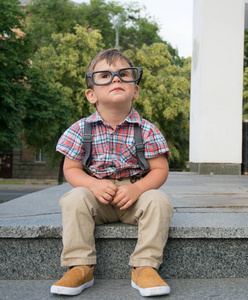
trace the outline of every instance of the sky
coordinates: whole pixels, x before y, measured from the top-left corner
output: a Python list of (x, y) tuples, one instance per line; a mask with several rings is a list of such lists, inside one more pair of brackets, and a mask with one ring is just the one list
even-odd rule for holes
[[(159, 33), (162, 38), (170, 43), (174, 48), (178, 49), (179, 55), (185, 57), (192, 56), (192, 37), (193, 15), (193, 0), (133, 0), (135, 1), (127, 0), (116, 0), (117, 3), (125, 3), (138, 2), (141, 6), (145, 5), (147, 13), (154, 18), (161, 28)], [(79, 3), (85, 2), (86, 3), (90, 3), (90, 0), (73, 0)]]

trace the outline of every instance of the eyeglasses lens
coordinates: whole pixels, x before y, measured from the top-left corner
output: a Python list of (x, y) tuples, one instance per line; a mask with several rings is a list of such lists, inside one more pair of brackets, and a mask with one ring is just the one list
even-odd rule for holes
[[(123, 69), (116, 72), (114, 72), (122, 81), (127, 82), (133, 82), (138, 80), (139, 78), (139, 73), (137, 69), (135, 68), (126, 68), (128, 69)], [(112, 79), (113, 80), (112, 76), (112, 72), (108, 71), (101, 71), (97, 72), (94, 72), (93, 75), (93, 80), (96, 84), (103, 85), (111, 83)]]

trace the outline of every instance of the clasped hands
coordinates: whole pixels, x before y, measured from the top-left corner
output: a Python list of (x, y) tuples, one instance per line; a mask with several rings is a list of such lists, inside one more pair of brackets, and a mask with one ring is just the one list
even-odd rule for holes
[(118, 187), (112, 182), (110, 180), (102, 179), (101, 180), (97, 180), (96, 184), (91, 188), (91, 190), (98, 200), (102, 203), (106, 205), (108, 204), (115, 205), (121, 209), (119, 210), (123, 210), (126, 209), (132, 205), (139, 197), (141, 193), (141, 192), (135, 184), (129, 184)]

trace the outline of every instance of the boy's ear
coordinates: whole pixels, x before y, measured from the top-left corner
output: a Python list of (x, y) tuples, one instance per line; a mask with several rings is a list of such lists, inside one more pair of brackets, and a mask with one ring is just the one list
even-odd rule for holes
[(137, 85), (135, 85), (134, 96), (133, 94), (133, 99), (137, 99), (139, 95), (139, 86)]
[(93, 90), (91, 89), (87, 89), (85, 92), (85, 94), (88, 100), (91, 104), (96, 104), (97, 100), (96, 96), (95, 95)]

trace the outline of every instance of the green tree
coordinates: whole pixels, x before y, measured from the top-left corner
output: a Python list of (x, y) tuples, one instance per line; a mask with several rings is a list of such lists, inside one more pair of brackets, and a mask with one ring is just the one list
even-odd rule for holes
[(132, 48), (139, 48), (144, 44), (150, 45), (156, 42), (166, 43), (173, 58), (173, 63), (182, 66), (184, 60), (178, 56), (178, 52), (167, 42), (162, 39), (159, 35), (159, 26), (156, 21), (147, 14), (147, 16), (142, 16), (146, 9), (145, 7), (140, 7), (137, 2), (129, 2), (122, 7), (118, 2), (114, 1), (107, 3), (103, 0), (92, 0), (89, 5), (86, 3), (76, 4), (70, 0), (34, 0), (26, 7), (29, 15), (28, 27), (34, 38), (34, 52), (41, 47), (46, 46), (55, 42), (52, 38), (52, 34), (57, 33), (65, 34), (74, 32), (75, 25), (79, 25), (86, 28), (89, 31), (94, 30), (98, 30), (102, 36), (105, 48), (115, 47), (118, 35), (118, 47), (122, 50), (126, 50)]
[(246, 68), (245, 69), (243, 79), (243, 119), (248, 119), (248, 67)]
[(165, 41), (160, 37), (159, 32), (160, 29), (158, 24), (146, 11), (145, 6), (140, 7), (139, 2), (128, 2), (121, 6), (118, 1), (112, 1), (107, 3), (103, 0), (91, 0), (91, 4), (89, 5), (85, 3), (80, 4), (78, 8), (80, 11), (79, 15), (86, 21), (84, 22), (81, 20), (78, 24), (85, 24), (87, 28), (96, 29), (101, 33), (106, 48), (115, 47), (116, 45), (116, 37), (118, 34), (118, 48), (123, 51), (134, 48), (134, 49), (142, 47), (143, 44), (150, 45), (154, 43), (163, 43), (167, 46), (172, 57), (172, 61), (173, 63), (182, 67), (185, 59), (179, 57), (178, 52), (175, 48), (173, 48), (169, 42)]
[(114, 32), (111, 21), (111, 12), (116, 9), (107, 4), (106, 4), (104, 0), (92, 0), (90, 4), (85, 3), (77, 4), (70, 0), (33, 0), (27, 7), (27, 11), (29, 15), (28, 27), (34, 38), (34, 49), (35, 51), (41, 47), (54, 43), (52, 38), (52, 34), (59, 34), (74, 33), (74, 27), (77, 25), (83, 26), (89, 30), (99, 30), (103, 36), (106, 47), (113, 47), (114, 37)]
[(190, 59), (186, 60), (183, 69), (173, 64), (171, 56), (165, 44), (161, 43), (156, 43), (149, 46), (145, 45), (137, 51), (129, 50), (125, 52), (133, 61), (138, 66), (142, 66), (144, 70), (144, 74), (140, 84), (140, 95), (138, 99), (134, 101), (134, 107), (136, 107), (142, 116), (152, 122), (159, 128), (166, 138), (171, 152), (170, 167), (173, 168), (185, 167), (185, 163), (188, 159), (189, 123), (190, 89)]
[(244, 69), (248, 67), (248, 29), (245, 29), (244, 36)]
[(0, 21), (0, 150), (5, 151), (17, 145), (19, 141), (18, 136), (22, 123), (21, 118), (27, 93), (26, 84), (26, 79), (30, 65), (29, 57), (29, 37), (25, 33), (25, 29), (22, 22), (25, 18), (25, 14), (21, 10), (19, 6), (19, 1), (15, 0), (1, 0)]
[(114, 46), (115, 40), (115, 32), (113, 26), (112, 20), (112, 16), (113, 12), (118, 13), (122, 12), (124, 8), (116, 6), (110, 3), (108, 4), (103, 0), (91, 0), (90, 3), (91, 4), (83, 3), (78, 6), (79, 15), (83, 18), (77, 23), (84, 26), (88, 29), (93, 30), (98, 30), (102, 36), (104, 44), (105, 44), (105, 48), (109, 48)]
[(36, 66), (45, 72), (50, 74), (50, 79), (54, 87), (60, 89), (63, 93), (67, 102), (73, 105), (72, 108), (73, 109), (71, 123), (81, 118), (90, 114), (94, 109), (87, 100), (84, 93), (86, 88), (85, 79), (85, 70), (91, 60), (99, 51), (103, 49), (102, 38), (98, 31), (93, 31), (88, 33), (86, 29), (80, 26), (74, 27), (75, 33), (57, 34), (51, 35), (54, 43), (48, 47), (43, 47), (37, 52), (34, 64)]
[(29, 32), (33, 37), (33, 42), (34, 52), (42, 46), (47, 46), (53, 42), (52, 38), (52, 34), (57, 33), (64, 33), (71, 32), (73, 28), (76, 24), (80, 22), (80, 18), (78, 13), (77, 6), (75, 3), (69, 0), (33, 0), (27, 5), (26, 9), (29, 17), (27, 23)]
[(248, 29), (245, 29), (244, 46), (244, 66), (243, 83), (243, 119), (248, 119)]
[(63, 160), (59, 154), (55, 152), (55, 149), (57, 141), (61, 135), (70, 124), (70, 120), (72, 119), (72, 105), (66, 101), (63, 92), (59, 89), (55, 88), (49, 81), (50, 80), (39, 68), (31, 68), (28, 76), (29, 87), (25, 107), (22, 118), (23, 128), (21, 137), (27, 146), (33, 147), (37, 150), (43, 149), (45, 152), (46, 160), (52, 167), (56, 166), (60, 161), (60, 170), (57, 182), (62, 183), (63, 175), (62, 168), (63, 164)]
[(35, 147), (37, 149), (44, 148), (46, 151), (47, 158), (51, 157), (50, 161), (54, 161), (54, 148), (57, 140), (64, 130), (69, 126), (71, 106), (65, 102), (63, 92), (50, 83), (49, 73), (45, 73), (36, 67), (32, 66), (30, 58), (31, 57), (30, 38), (26, 33), (23, 24), (25, 17), (19, 6), (19, 2), (15, 0), (3, 0), (0, 14), (0, 32), (1, 36), (0, 41), (0, 108), (0, 151), (6, 151), (24, 142), (29, 146)]

